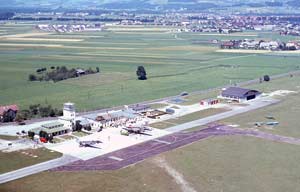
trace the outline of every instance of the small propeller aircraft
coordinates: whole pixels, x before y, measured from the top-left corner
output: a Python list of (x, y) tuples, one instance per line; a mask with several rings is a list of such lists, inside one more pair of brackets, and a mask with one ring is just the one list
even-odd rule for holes
[(97, 144), (103, 143), (102, 141), (98, 140), (85, 140), (83, 141), (78, 138), (77, 137), (76, 142), (79, 143), (79, 147), (88, 147), (95, 148), (100, 148), (95, 146)]
[(122, 135), (126, 135), (129, 136), (131, 134), (137, 134), (151, 136), (153, 135), (146, 133), (146, 131), (151, 131), (152, 129), (148, 127), (144, 126), (128, 126), (123, 128), (122, 127), (121, 133)]
[(275, 122), (267, 122), (266, 125), (273, 126), (279, 125), (279, 122), (273, 121)]

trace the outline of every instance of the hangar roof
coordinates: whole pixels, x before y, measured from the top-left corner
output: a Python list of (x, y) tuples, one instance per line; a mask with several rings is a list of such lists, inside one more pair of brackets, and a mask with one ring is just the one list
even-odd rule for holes
[(259, 91), (255, 90), (248, 89), (244, 88), (236, 87), (229, 87), (222, 91), (222, 96), (228, 96), (237, 97), (241, 98), (246, 96), (251, 93), (258, 94), (259, 94)]

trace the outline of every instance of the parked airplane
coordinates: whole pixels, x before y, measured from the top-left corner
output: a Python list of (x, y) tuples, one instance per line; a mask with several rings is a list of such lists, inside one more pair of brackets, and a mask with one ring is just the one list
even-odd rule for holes
[(96, 148), (100, 148), (95, 146), (97, 144), (103, 143), (99, 140), (85, 140), (83, 141), (77, 138), (76, 141), (78, 144), (79, 142), (79, 147), (87, 147)]
[(126, 135), (128, 136), (130, 134), (138, 134), (152, 136), (151, 134), (146, 133), (146, 131), (151, 131), (152, 129), (148, 127), (142, 126), (138, 127), (140, 126), (128, 126), (124, 128), (122, 128), (121, 133), (122, 135)]

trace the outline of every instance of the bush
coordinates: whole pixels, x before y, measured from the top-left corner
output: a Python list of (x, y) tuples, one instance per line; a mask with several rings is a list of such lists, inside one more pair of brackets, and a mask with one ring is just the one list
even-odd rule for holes
[(270, 81), (270, 79), (269, 75), (265, 75), (263, 78), (265, 82), (266, 80), (266, 82)]
[(30, 74), (28, 78), (30, 82), (31, 81), (36, 81), (37, 79), (37, 78), (34, 74)]
[(51, 105), (47, 105), (49, 106), (41, 107), (40, 106), (39, 112), (41, 117), (49, 117), (51, 115), (51, 111), (52, 109)]

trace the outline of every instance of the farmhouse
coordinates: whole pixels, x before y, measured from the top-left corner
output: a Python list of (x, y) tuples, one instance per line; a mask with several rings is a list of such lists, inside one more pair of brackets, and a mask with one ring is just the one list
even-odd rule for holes
[(260, 92), (256, 90), (252, 90), (238, 87), (228, 87), (230, 88), (223, 89), (221, 95), (218, 97), (220, 98), (235, 101), (241, 102), (250, 100), (254, 99), (261, 94)]
[(10, 122), (14, 120), (18, 111), (19, 111), (19, 109), (17, 105), (10, 105), (8, 106), (0, 106), (0, 122)]

